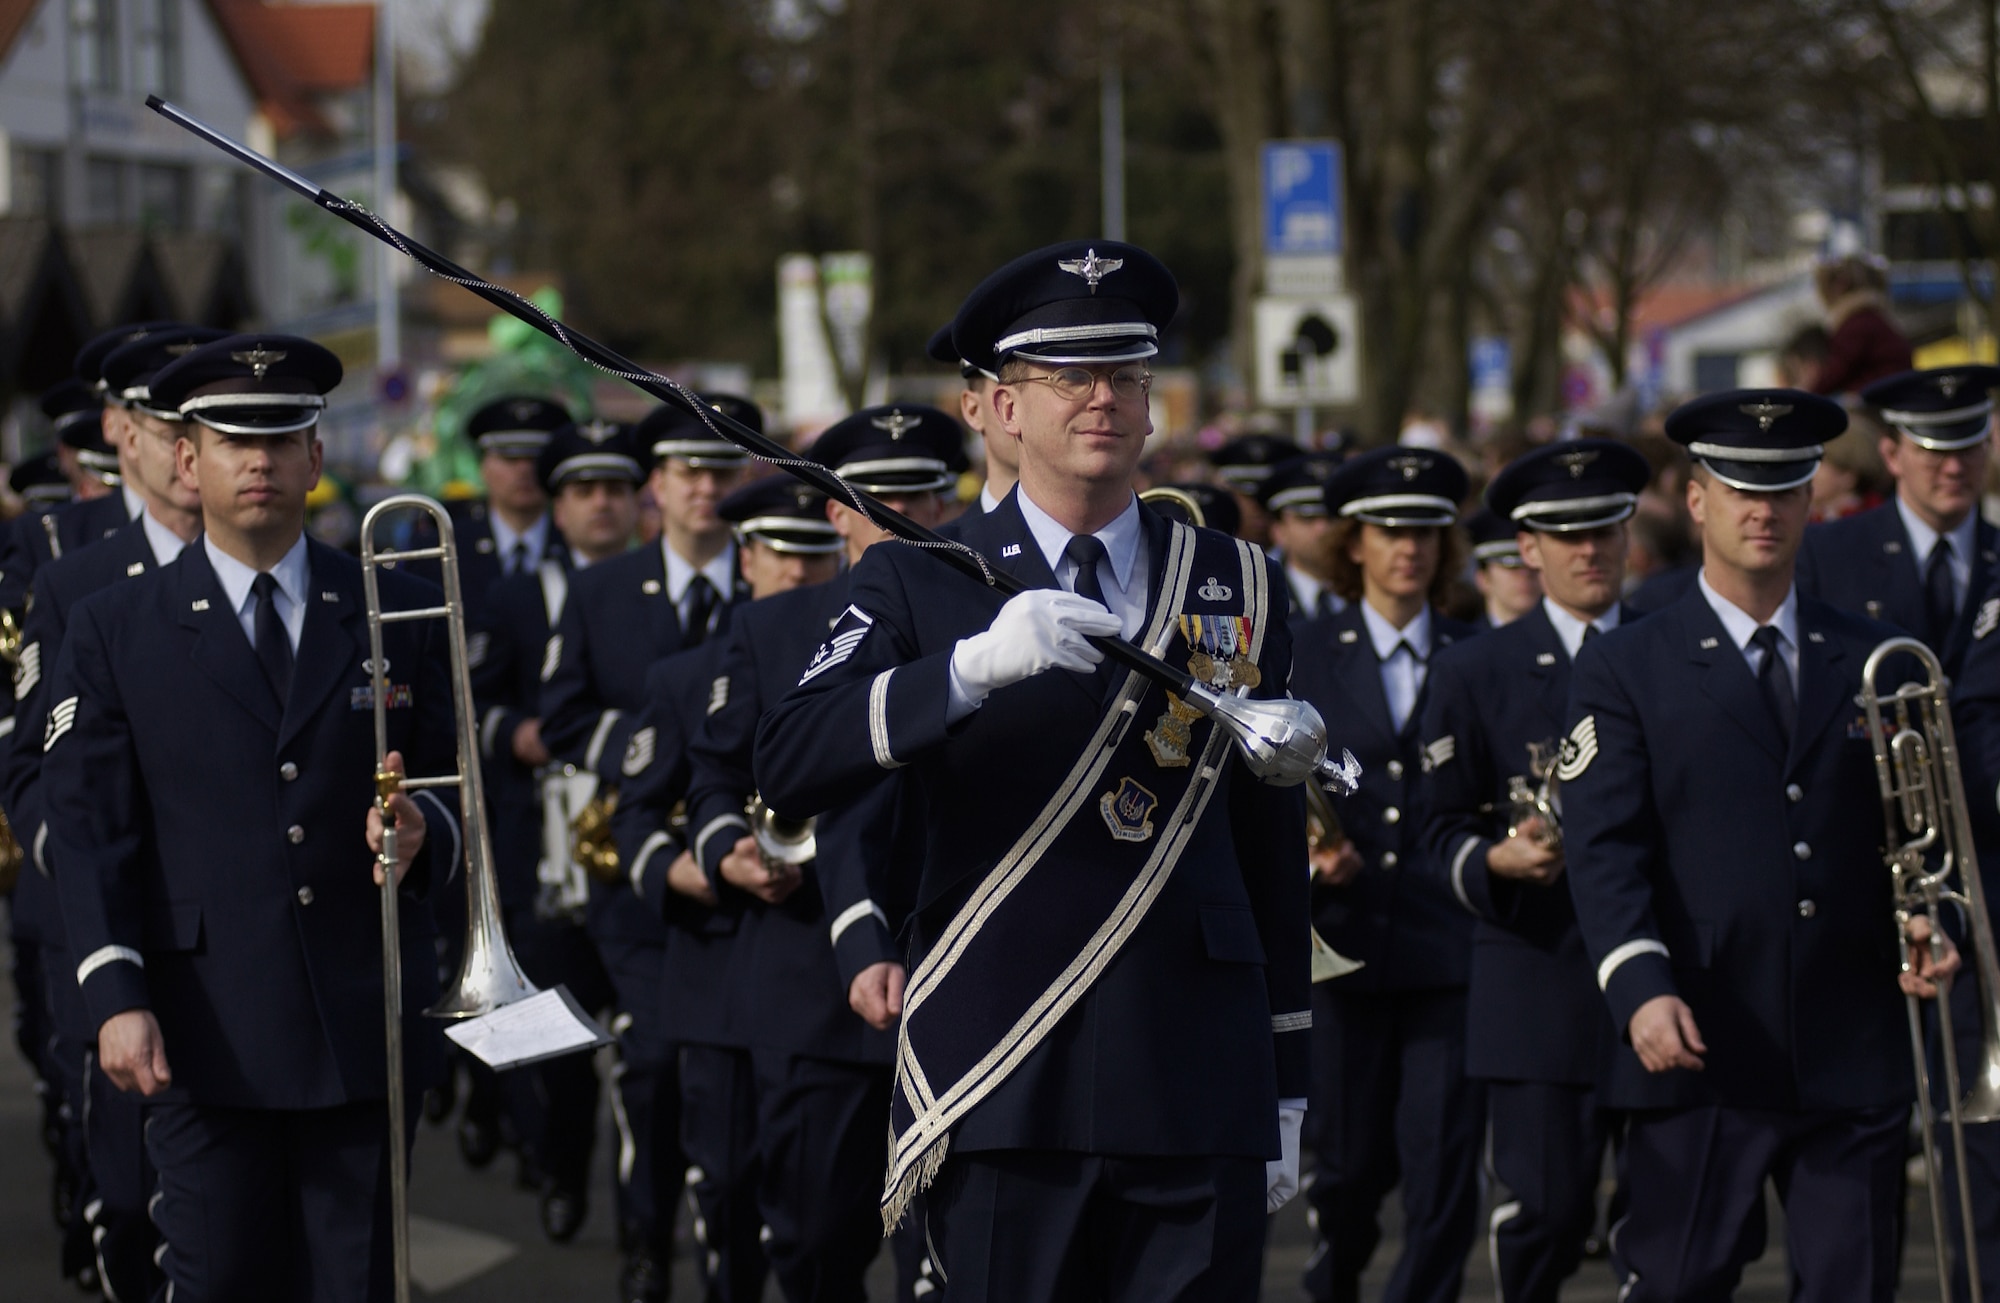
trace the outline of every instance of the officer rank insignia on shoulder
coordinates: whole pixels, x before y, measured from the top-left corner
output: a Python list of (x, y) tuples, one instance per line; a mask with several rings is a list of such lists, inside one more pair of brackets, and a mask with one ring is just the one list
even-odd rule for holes
[(1980, 607), (1976, 616), (1972, 634), (1975, 640), (1982, 639), (1991, 634), (2000, 623), (2000, 597), (1986, 599)]
[(1116, 790), (1102, 794), (1099, 803), (1100, 812), (1113, 838), (1120, 841), (1142, 842), (1151, 838), (1155, 830), (1149, 816), (1159, 801), (1155, 794), (1128, 776), (1120, 779)]
[(802, 685), (850, 659), (874, 624), (873, 618), (856, 606), (849, 605), (834, 626), (830, 639), (821, 644), (799, 681)]
[(1561, 782), (1569, 782), (1582, 775), (1598, 755), (1598, 747), (1594, 715), (1587, 715), (1580, 719), (1563, 741), (1555, 764), (1554, 775)]

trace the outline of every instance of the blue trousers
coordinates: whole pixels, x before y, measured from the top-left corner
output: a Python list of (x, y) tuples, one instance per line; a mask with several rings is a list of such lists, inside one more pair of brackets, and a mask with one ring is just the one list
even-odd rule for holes
[(1566, 1084), (1495, 1081), (1486, 1083), (1490, 1122), (1490, 1151), (1494, 1176), (1505, 1186), (1509, 1197), (1493, 1209), (1488, 1237), (1500, 1303), (1555, 1303), (1561, 1283), (1578, 1269), (1584, 1242), (1594, 1227), (1596, 1208), (1595, 1197), (1611, 1127), (1591, 1088)]
[(1465, 1076), (1466, 1003), (1463, 989), (1415, 992), (1341, 992), (1334, 981), (1313, 987), (1312, 1092), (1302, 1145), (1313, 1161), (1307, 1196), (1318, 1239), (1304, 1281), (1314, 1303), (1356, 1303), (1360, 1278), (1381, 1238), (1379, 1211), (1384, 1200), (1400, 1181), (1404, 1220), (1404, 1247), (1384, 1289), (1383, 1303), (1456, 1303), (1477, 1228), (1480, 1154), (1485, 1118), (1484, 1085)]
[(1773, 1182), (1786, 1213), (1793, 1298), (1808, 1303), (1891, 1303), (1896, 1283), (1897, 1215), (1902, 1193), (1907, 1106), (1832, 1112), (1799, 1113), (1712, 1107), (1633, 1113), (1627, 1135), (1628, 1213), (1616, 1232), (1618, 1250), (1631, 1272), (1624, 1297), (1631, 1303), (1671, 1300), (1727, 1300), (1733, 1296), (1745, 1266), (1762, 1255), (1766, 1244), (1765, 1181)]
[(747, 1049), (690, 1043), (680, 1051), (681, 1145), (688, 1159), (688, 1188), (696, 1209), (695, 1236), (704, 1253), (712, 1303), (759, 1303), (770, 1267), (760, 1238), (764, 1221), (759, 1208), (756, 1101), (751, 1055)]
[(1242, 1157), (1122, 1158), (1071, 1152), (999, 1150), (951, 1153), (928, 1194), (929, 1239), (948, 1303), (1246, 1303), (1260, 1295), (1265, 1221), (1265, 1161)]

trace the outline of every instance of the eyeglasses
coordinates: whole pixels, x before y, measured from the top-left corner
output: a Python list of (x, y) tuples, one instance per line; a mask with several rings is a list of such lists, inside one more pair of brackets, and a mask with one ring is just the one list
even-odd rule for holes
[[(1065, 367), (1046, 375), (1021, 377), (1023, 381), (1047, 383), (1060, 398), (1070, 401), (1083, 399), (1094, 391), (1100, 374), (1082, 367)], [(1140, 366), (1120, 367), (1108, 376), (1113, 393), (1118, 399), (1137, 400), (1146, 395), (1154, 378), (1151, 372)]]

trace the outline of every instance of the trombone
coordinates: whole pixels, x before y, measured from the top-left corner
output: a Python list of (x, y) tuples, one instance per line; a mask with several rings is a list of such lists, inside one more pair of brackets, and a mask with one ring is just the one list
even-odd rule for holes
[[(457, 787), (466, 860), (467, 934), (457, 975), (427, 1015), (452, 1021), (476, 1017), (538, 993), (513, 956), (503, 930), (479, 760), (476, 717), (471, 695), (464, 614), (454, 528), (443, 505), (420, 494), (396, 494), (373, 506), (361, 524), (361, 557), (371, 658), (369, 665), (377, 759), (375, 783), (383, 818), (381, 907), (395, 1299), (409, 1303), (408, 1175), (404, 1155), (405, 1104), (403, 1092), (402, 997), (396, 832), (387, 804), (396, 791)], [(406, 777), (388, 769), (387, 707), (389, 688), (382, 636), (385, 624), (443, 618), (448, 632), (456, 739), (456, 771), (436, 776)], [(445, 599), (443, 606), (384, 611), (377, 581), (380, 568), (423, 559), (440, 563)], [(438, 532), (438, 543), (426, 548), (377, 550), (376, 526), (397, 513), (427, 514)]]
[[(1949, 685), (1937, 656), (1921, 641), (1899, 636), (1876, 645), (1865, 662), (1857, 703), (1864, 708), (1884, 810), (1887, 839), (1883, 855), (1892, 875), (1895, 916), (1908, 967), (1910, 919), (1923, 914), (1933, 922), (1929, 944), (1932, 960), (1943, 959), (1942, 905), (1961, 905), (1967, 919), (1981, 993), (1982, 1040), (1978, 1072), (1969, 1092), (1963, 1091), (1947, 983), (1941, 983), (1936, 1001), (1947, 1116), (1954, 1154), (1968, 1285), (1972, 1303), (1981, 1301), (1977, 1240), (1966, 1162), (1965, 1126), (2000, 1120), (2000, 964), (1975, 854), (1960, 760), (1949, 709)], [(1906, 996), (1938, 1275), (1947, 1303), (1951, 1296), (1950, 1249), (1926, 1054), (1919, 999)], [(1901, 655), (1916, 658), (1925, 675), (1883, 695), (1876, 683), (1884, 662)]]

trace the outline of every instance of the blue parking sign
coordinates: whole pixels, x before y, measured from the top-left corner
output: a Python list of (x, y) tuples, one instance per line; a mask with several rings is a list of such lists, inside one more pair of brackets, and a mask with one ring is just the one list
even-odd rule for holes
[(1273, 255), (1340, 255), (1343, 244), (1341, 192), (1342, 182), (1341, 150), (1338, 142), (1322, 140), (1270, 140), (1261, 146), (1261, 165), (1265, 253)]

